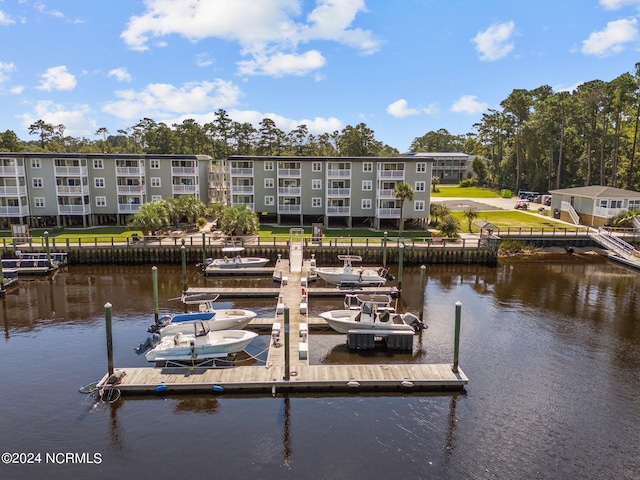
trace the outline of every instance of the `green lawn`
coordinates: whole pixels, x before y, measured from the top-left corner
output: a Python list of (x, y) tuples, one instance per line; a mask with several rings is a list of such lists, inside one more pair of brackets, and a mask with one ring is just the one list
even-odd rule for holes
[(444, 197), (479, 198), (499, 198), (501, 195), (497, 192), (485, 188), (473, 187), (460, 187), (457, 185), (437, 185), (438, 192), (431, 192), (431, 197)]
[[(520, 227), (525, 228), (550, 228), (555, 227), (562, 228), (567, 227), (566, 223), (559, 222), (549, 217), (543, 217), (529, 214), (519, 211), (495, 210), (497, 211), (480, 211), (478, 217), (473, 221), (486, 221), (496, 226), (501, 229), (505, 229), (509, 227), (516, 228)], [(468, 232), (468, 221), (464, 216), (464, 212), (452, 212), (452, 215), (459, 219), (462, 228), (462, 232)], [(478, 229), (472, 226), (472, 231), (477, 233)]]

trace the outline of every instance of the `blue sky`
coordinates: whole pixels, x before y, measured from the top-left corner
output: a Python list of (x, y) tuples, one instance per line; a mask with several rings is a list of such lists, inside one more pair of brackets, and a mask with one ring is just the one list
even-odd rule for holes
[(625, 72), (634, 72), (634, 64), (640, 61), (640, 0), (145, 0), (66, 0), (62, 1), (0, 0), (0, 131), (13, 130), (22, 139), (29, 139), (28, 126), (38, 120), (66, 127), (66, 135), (96, 139), (95, 130), (105, 126), (113, 135), (146, 117), (171, 125), (193, 117), (200, 125), (212, 121), (215, 110), (225, 109), (233, 120), (257, 124), (267, 116), (286, 132), (303, 123), (316, 135), (363, 122), (375, 132), (376, 139), (405, 152), (413, 139), (443, 127), (453, 134), (466, 134), (489, 108), (497, 108), (514, 88), (530, 89), (549, 84), (555, 91), (569, 90), (586, 81), (597, 79), (609, 81)]

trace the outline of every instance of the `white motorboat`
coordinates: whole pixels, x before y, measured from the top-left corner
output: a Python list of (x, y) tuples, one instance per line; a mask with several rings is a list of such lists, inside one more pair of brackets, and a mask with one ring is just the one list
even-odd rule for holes
[(147, 330), (153, 333), (158, 333), (162, 336), (173, 335), (179, 332), (186, 333), (191, 333), (193, 330), (193, 322), (206, 322), (210, 330), (214, 331), (234, 329), (243, 329), (258, 315), (254, 312), (249, 310), (232, 308), (232, 309), (215, 309), (213, 301), (206, 301), (199, 304), (199, 311), (172, 315), (166, 315), (159, 318), (157, 323), (149, 327)]
[(379, 286), (386, 284), (388, 278), (388, 274), (387, 270), (381, 267), (376, 269), (361, 267), (353, 268), (353, 262), (362, 262), (362, 257), (355, 255), (338, 255), (338, 259), (343, 261), (343, 267), (317, 267), (314, 271), (319, 277), (329, 283), (339, 285)]
[(417, 316), (409, 312), (402, 314), (396, 313), (392, 307), (388, 306), (377, 307), (375, 302), (365, 301), (359, 309), (350, 309), (334, 310), (321, 313), (320, 316), (328, 323), (331, 328), (340, 333), (347, 333), (351, 330), (375, 330), (377, 336), (385, 336), (381, 332), (390, 331), (404, 331), (415, 332), (423, 329), (424, 325)]
[(159, 343), (145, 354), (147, 361), (152, 362), (201, 362), (217, 358), (226, 357), (228, 354), (243, 351), (259, 334), (244, 330), (230, 330), (210, 331), (209, 327), (207, 322), (192, 322), (193, 331), (189, 334), (180, 333), (163, 337)]
[(258, 257), (242, 257), (241, 253), (245, 250), (244, 247), (225, 247), (221, 249), (224, 257), (218, 259), (208, 258), (204, 264), (203, 269), (206, 273), (207, 270), (230, 269), (254, 267), (263, 267), (270, 261), (268, 258)]

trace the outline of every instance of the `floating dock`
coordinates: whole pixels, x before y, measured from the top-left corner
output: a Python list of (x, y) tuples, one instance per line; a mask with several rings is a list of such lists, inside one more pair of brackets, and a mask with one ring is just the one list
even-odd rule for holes
[[(278, 266), (284, 273), (278, 289), (215, 289), (189, 288), (188, 293), (213, 293), (230, 297), (232, 290), (243, 296), (271, 296), (277, 299), (274, 317), (266, 319), (255, 319), (248, 327), (270, 329), (271, 335), (266, 365), (260, 366), (234, 366), (215, 368), (205, 368), (194, 366), (174, 367), (116, 368), (125, 374), (115, 387), (125, 394), (144, 394), (181, 392), (228, 393), (260, 392), (267, 394), (303, 392), (307, 391), (330, 392), (346, 391), (350, 392), (367, 391), (441, 391), (462, 390), (469, 380), (460, 368), (455, 373), (452, 364), (309, 365), (309, 327), (321, 325), (326, 328), (322, 319), (308, 318), (307, 298), (325, 291), (321, 289), (303, 289), (311, 262), (302, 260), (302, 246), (298, 253), (294, 244), (289, 260), (279, 260)], [(335, 295), (343, 295), (348, 292), (343, 289), (325, 289)], [(106, 374), (99, 385), (104, 385), (108, 378)], [(371, 289), (381, 294), (380, 287)], [(361, 292), (368, 290), (356, 289)]]

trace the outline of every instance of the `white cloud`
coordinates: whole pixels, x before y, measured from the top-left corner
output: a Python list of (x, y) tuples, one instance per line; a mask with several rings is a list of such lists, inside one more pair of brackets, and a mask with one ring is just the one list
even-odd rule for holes
[(199, 67), (206, 67), (211, 65), (215, 62), (214, 61), (210, 59), (207, 53), (201, 53), (196, 56), (196, 65)]
[(503, 58), (514, 49), (514, 45), (511, 40), (515, 30), (515, 24), (512, 20), (505, 23), (492, 25), (486, 30), (477, 34), (472, 40), (475, 44), (475, 48), (480, 54), (480, 60), (487, 61), (494, 61)]
[(59, 18), (64, 18), (64, 16), (60, 11), (54, 10), (46, 10), (46, 6), (42, 3), (38, 3), (34, 6), (40, 13), (48, 15)]
[(437, 103), (432, 103), (427, 106), (427, 107), (422, 109), (425, 114), (428, 115), (436, 115), (440, 112), (440, 108), (438, 107)]
[(589, 38), (583, 41), (582, 53), (586, 55), (594, 55), (599, 57), (603, 57), (618, 53), (624, 50), (625, 44), (633, 41), (637, 39), (638, 31), (636, 27), (637, 21), (634, 17), (634, 19), (624, 19), (608, 22), (605, 29), (601, 31), (592, 33)]
[(600, 0), (600, 4), (604, 9), (609, 10), (617, 10), (626, 6), (634, 6), (640, 7), (640, 0)]
[(584, 81), (580, 81), (576, 82), (572, 85), (568, 86), (558, 85), (552, 87), (553, 92), (568, 92), (570, 93), (577, 89), (578, 87), (584, 83)]
[(10, 77), (10, 73), (16, 70), (15, 64), (11, 63), (6, 63), (0, 62), (0, 82), (2, 82), (7, 81)]
[(125, 67), (119, 67), (121, 68), (112, 69), (112, 70), (108, 72), (108, 76), (111, 76), (115, 77), (118, 81), (125, 82), (131, 82), (132, 78)]
[(408, 102), (404, 99), (400, 99), (388, 105), (386, 111), (391, 115), (398, 118), (404, 118), (408, 116), (417, 115), (420, 113), (417, 109), (408, 108)]
[(276, 53), (270, 56), (266, 55), (256, 55), (253, 60), (243, 61), (238, 62), (239, 69), (239, 73), (249, 75), (254, 75), (259, 74), (276, 77), (281, 77), (285, 75), (295, 75), (302, 76), (314, 70), (321, 68), (327, 62), (321, 53), (315, 50), (311, 50), (301, 55), (294, 54)]
[(26, 129), (37, 120), (41, 119), (47, 123), (54, 125), (65, 125), (65, 135), (78, 136), (92, 136), (98, 127), (96, 122), (88, 116), (90, 113), (90, 109), (88, 105), (77, 105), (70, 108), (48, 101), (41, 101), (36, 104), (33, 112), (23, 114), (18, 116), (21, 120), (22, 126)]
[(241, 90), (234, 83), (218, 79), (211, 82), (193, 82), (185, 84), (181, 87), (176, 87), (170, 84), (150, 84), (141, 90), (123, 90), (114, 92), (119, 100), (107, 103), (102, 110), (123, 119), (136, 120), (147, 117), (160, 121), (177, 115), (213, 111), (235, 105), (241, 95)]
[(316, 8), (307, 15), (306, 22), (295, 22), (302, 12), (299, 0), (201, 0), (182, 0), (178, 2), (168, 2), (164, 0), (146, 0), (144, 13), (131, 17), (121, 37), (130, 48), (136, 50), (147, 50), (150, 43), (174, 34), (183, 36), (194, 42), (207, 38), (218, 38), (239, 43), (241, 55), (250, 57), (248, 61), (238, 62), (242, 73), (279, 76), (287, 74), (302, 75), (325, 65), (324, 56), (317, 50), (298, 52), (299, 44), (315, 41), (332, 41), (349, 46), (364, 54), (371, 54), (379, 49), (380, 43), (370, 31), (351, 27), (356, 15), (365, 10), (364, 0), (316, 0)]
[(0, 11), (0, 26), (6, 26), (10, 25), (15, 24), (15, 20), (9, 15), (2, 11)]
[(24, 91), (24, 87), (20, 85), (18, 85), (10, 88), (9, 91), (11, 94), (18, 95), (20, 94)]
[(47, 69), (46, 73), (39, 75), (42, 79), (40, 84), (37, 88), (40, 90), (50, 91), (55, 90), (73, 90), (76, 85), (76, 77), (68, 72), (66, 66), (57, 66)]
[(473, 95), (463, 95), (452, 105), (451, 110), (453, 112), (460, 113), (473, 114), (477, 114), (482, 112), (486, 110), (490, 106), (486, 103), (482, 103), (477, 101), (477, 96)]

